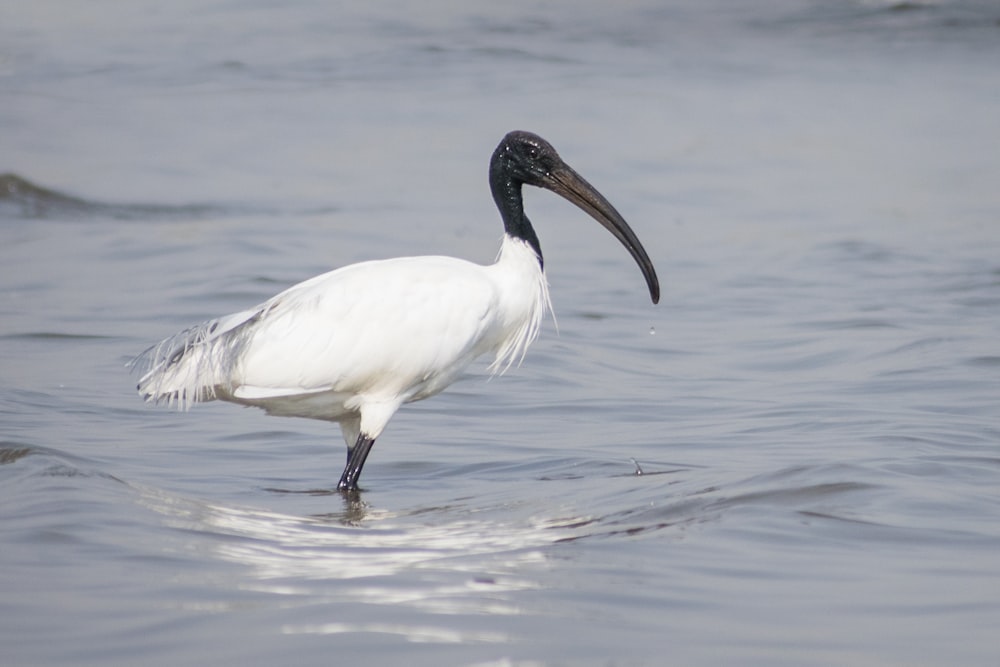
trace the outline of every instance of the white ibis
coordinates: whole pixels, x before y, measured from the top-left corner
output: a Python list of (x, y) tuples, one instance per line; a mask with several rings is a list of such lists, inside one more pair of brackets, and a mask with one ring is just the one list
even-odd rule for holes
[(535, 134), (516, 130), (506, 135), (493, 153), (489, 170), (490, 186), (506, 230), (496, 263), (484, 266), (445, 256), (407, 257), (357, 263), (315, 277), (285, 290), (259, 306), (189, 328), (148, 349), (133, 361), (148, 368), (136, 387), (146, 401), (172, 403), (186, 409), (192, 403), (217, 399), (264, 409), (268, 414), (314, 418), (339, 423), (348, 448), (347, 461), (337, 489), (353, 492), (373, 443), (402, 404), (427, 398), (444, 390), (478, 356), (492, 352), (491, 372), (504, 372), (515, 360), (520, 361), (538, 332), (540, 322), (550, 304), (539, 241), (522, 207), (522, 184), (546, 188), (569, 200), (607, 228), (629, 251), (644, 275), (653, 304), (659, 300), (659, 285), (653, 265), (637, 237), (616, 209), (592, 186), (564, 162), (549, 143)]

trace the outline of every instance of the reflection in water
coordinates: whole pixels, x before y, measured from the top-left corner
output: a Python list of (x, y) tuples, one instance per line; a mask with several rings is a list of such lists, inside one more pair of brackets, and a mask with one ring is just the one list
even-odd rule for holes
[[(226, 506), (170, 496), (159, 490), (142, 488), (142, 504), (167, 517), (166, 525), (186, 532), (185, 550), (196, 550), (219, 560), (250, 568), (250, 578), (241, 572), (232, 585), (240, 590), (287, 596), (290, 605), (326, 602), (400, 606), (440, 615), (519, 615), (522, 608), (509, 597), (512, 592), (542, 588), (538, 577), (549, 565), (543, 548), (571, 537), (575, 529), (591, 521), (578, 517), (557, 521), (547, 517), (508, 523), (477, 517), (453, 517), (448, 511), (399, 514), (370, 508), (358, 498), (344, 498), (344, 512), (320, 517), (301, 517), (260, 509)], [(505, 642), (511, 639), (502, 633), (456, 630), (451, 623), (445, 628), (364, 622), (336, 622), (286, 626), (283, 633), (328, 633), (371, 632), (401, 635), (414, 642)]]
[(327, 634), (374, 633), (396, 635), (414, 643), (462, 644), (471, 643), (493, 643), (504, 644), (514, 640), (509, 634), (486, 631), (473, 631), (427, 626), (413, 626), (379, 623), (361, 624), (328, 623), (311, 625), (286, 626), (282, 628), (283, 634)]

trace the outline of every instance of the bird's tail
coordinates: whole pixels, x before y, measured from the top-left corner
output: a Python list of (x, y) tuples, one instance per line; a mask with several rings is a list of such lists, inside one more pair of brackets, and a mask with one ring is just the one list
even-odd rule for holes
[(244, 339), (239, 334), (244, 325), (255, 320), (260, 314), (260, 310), (252, 310), (209, 321), (182, 331), (147, 349), (128, 364), (132, 368), (142, 368), (144, 372), (137, 385), (138, 392), (147, 402), (162, 403), (185, 410), (193, 403), (213, 400), (217, 397), (219, 389), (232, 384), (236, 355), (236, 346)]

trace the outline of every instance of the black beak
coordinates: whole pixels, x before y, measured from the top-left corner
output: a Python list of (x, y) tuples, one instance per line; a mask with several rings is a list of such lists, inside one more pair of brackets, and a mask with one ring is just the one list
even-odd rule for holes
[(614, 207), (600, 193), (572, 168), (563, 163), (550, 171), (541, 181), (539, 185), (558, 194), (584, 211), (612, 233), (625, 247), (639, 266), (647, 283), (653, 304), (659, 303), (659, 285), (656, 273), (652, 263), (644, 248), (630, 227)]

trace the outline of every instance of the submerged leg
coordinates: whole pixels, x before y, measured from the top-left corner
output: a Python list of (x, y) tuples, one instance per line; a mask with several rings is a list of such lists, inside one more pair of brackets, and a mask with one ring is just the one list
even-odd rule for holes
[(347, 458), (347, 462), (338, 485), (338, 490), (343, 491), (353, 491), (357, 490), (357, 482), (367, 457), (374, 442), (374, 438), (370, 438), (360, 432), (353, 447), (348, 450)]

